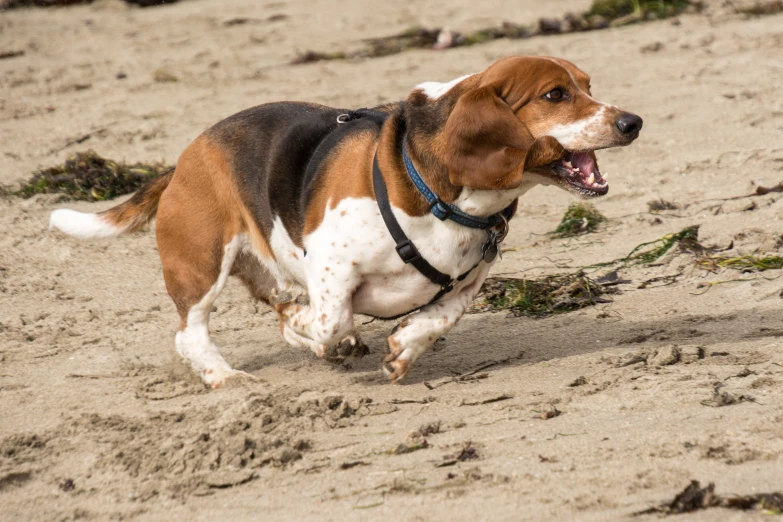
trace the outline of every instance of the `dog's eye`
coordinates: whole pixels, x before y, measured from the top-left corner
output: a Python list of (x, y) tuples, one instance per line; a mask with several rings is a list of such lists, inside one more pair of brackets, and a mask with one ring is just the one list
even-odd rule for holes
[(555, 88), (545, 94), (545, 98), (552, 101), (559, 101), (565, 98), (565, 92), (560, 88)]

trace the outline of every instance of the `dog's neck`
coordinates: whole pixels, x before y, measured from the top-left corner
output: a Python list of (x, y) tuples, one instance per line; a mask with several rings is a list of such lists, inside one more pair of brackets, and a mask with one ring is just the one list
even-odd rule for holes
[(523, 183), (519, 186), (512, 189), (502, 190), (481, 190), (468, 187), (459, 187), (450, 183), (447, 168), (426, 152), (419, 150), (413, 140), (408, 140), (406, 146), (410, 157), (419, 174), (428, 186), (444, 201), (454, 205), (465, 213), (479, 217), (487, 217), (500, 212), (529, 190), (542, 182), (542, 178), (534, 174), (526, 174)]

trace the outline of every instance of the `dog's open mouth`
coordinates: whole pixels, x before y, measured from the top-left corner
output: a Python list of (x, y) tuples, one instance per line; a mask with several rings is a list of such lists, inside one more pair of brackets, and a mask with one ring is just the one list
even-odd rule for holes
[(605, 195), (608, 191), (608, 183), (605, 176), (602, 176), (598, 168), (594, 153), (588, 151), (584, 152), (567, 152), (565, 157), (551, 164), (560, 179), (565, 181), (571, 187), (567, 187), (583, 197), (595, 197)]

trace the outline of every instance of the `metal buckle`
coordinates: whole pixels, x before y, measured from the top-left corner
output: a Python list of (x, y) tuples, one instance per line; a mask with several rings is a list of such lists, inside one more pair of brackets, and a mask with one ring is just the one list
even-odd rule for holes
[(338, 124), (342, 124), (346, 123), (351, 120), (351, 115), (347, 113), (345, 113), (337, 116), (336, 120)]
[(415, 246), (409, 239), (403, 242), (396, 245), (396, 250), (401, 259), (407, 264), (408, 264), (422, 258), (418, 250)]

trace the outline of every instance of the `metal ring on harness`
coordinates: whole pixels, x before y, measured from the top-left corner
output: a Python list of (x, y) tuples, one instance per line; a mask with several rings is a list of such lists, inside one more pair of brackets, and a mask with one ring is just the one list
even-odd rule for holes
[(498, 243), (502, 242), (506, 237), (508, 233), (509, 229), (509, 225), (508, 220), (503, 213), (498, 214), (503, 221), (502, 226), (503, 227), (499, 233), (497, 237)]
[(342, 124), (346, 123), (351, 120), (351, 115), (347, 113), (343, 113), (345, 114), (340, 114), (336, 119), (336, 120), (338, 124)]

